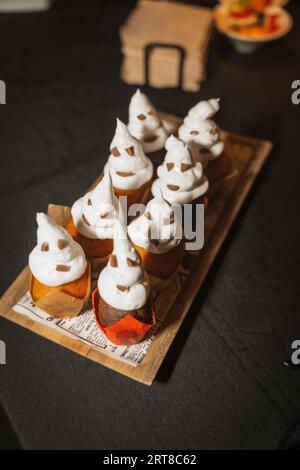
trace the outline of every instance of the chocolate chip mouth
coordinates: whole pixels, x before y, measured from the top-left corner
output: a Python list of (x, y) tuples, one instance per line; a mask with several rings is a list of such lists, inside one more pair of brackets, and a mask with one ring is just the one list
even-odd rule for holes
[(146, 143), (151, 143), (158, 139), (158, 136), (156, 135), (151, 135), (149, 136), (144, 138), (143, 141)]
[(133, 176), (136, 174), (132, 172), (128, 172), (116, 171), (116, 174), (119, 176), (124, 177), (128, 177)]
[(61, 264), (58, 264), (56, 267), (56, 271), (61, 272), (69, 272), (70, 270), (70, 266), (65, 265)]
[(122, 292), (128, 292), (129, 290), (129, 286), (123, 285), (116, 285), (117, 289), (121, 291)]
[(92, 225), (89, 223), (91, 222), (89, 222), (84, 214), (82, 214), (82, 219), (84, 223), (88, 226)]
[(181, 188), (179, 186), (170, 184), (167, 184), (167, 188), (171, 190), (172, 191), (177, 191)]

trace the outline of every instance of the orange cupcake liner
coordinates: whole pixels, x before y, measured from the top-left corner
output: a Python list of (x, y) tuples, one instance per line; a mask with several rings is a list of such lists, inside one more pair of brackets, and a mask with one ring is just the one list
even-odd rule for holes
[(148, 274), (150, 274), (163, 280), (171, 277), (178, 268), (181, 262), (183, 256), (184, 250), (184, 244), (183, 239), (176, 247), (167, 252), (159, 254), (149, 252), (145, 249), (137, 245), (134, 245), (136, 249), (139, 253), (141, 257), (143, 264), (144, 268)]
[(152, 178), (151, 180), (147, 182), (139, 188), (132, 190), (125, 190), (115, 187), (114, 186), (114, 191), (115, 195), (119, 198), (121, 196), (126, 196), (127, 198), (127, 207), (129, 208), (131, 205), (139, 203), (145, 203), (152, 183)]
[(51, 316), (58, 318), (71, 318), (80, 314), (87, 302), (91, 291), (91, 266), (89, 262), (84, 274), (77, 280), (58, 286), (49, 286), (42, 283), (30, 272), (30, 280), (29, 291), (34, 303)]
[(74, 281), (64, 284), (60, 286), (49, 286), (42, 283), (31, 273), (30, 278), (30, 292), (32, 299), (36, 302), (47, 295), (53, 291), (60, 291), (72, 297), (83, 299), (88, 299), (90, 293), (91, 287), (91, 268), (89, 262), (83, 275), (78, 279)]
[(76, 227), (72, 217), (65, 228), (75, 241), (79, 243), (84, 251), (87, 258), (104, 258), (108, 256), (112, 252), (113, 248), (113, 239), (90, 239), (81, 234)]

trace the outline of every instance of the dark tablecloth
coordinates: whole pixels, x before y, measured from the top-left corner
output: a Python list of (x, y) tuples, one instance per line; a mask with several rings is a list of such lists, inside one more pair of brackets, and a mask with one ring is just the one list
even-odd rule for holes
[[(23, 448), (105, 449), (256, 448), (296, 447), (300, 441), (300, 370), (283, 364), (291, 357), (291, 341), (300, 338), (300, 320), (299, 271), (300, 249), (299, 199), (300, 195), (299, 108), (291, 103), (291, 81), (300, 78), (300, 5), (294, 0), (287, 9), (294, 14), (295, 27), (288, 36), (251, 56), (239, 56), (222, 37), (216, 34), (210, 48), (207, 80), (198, 94), (169, 90), (145, 89), (158, 108), (181, 115), (200, 99), (219, 96), (222, 103), (219, 122), (224, 129), (274, 141), (274, 151), (251, 193), (214, 265), (203, 288), (199, 293), (152, 387), (139, 384), (96, 364), (5, 320), (0, 318), (0, 338), (7, 343), (7, 364), (0, 367), (0, 395), (3, 412)], [(103, 167), (114, 130), (116, 115), (126, 121), (129, 100), (135, 88), (121, 83), (119, 76), (121, 56), (117, 29), (135, 2), (97, 2), (60, 2), (52, 11), (42, 14), (0, 16), (0, 78), (7, 83), (7, 105), (0, 107), (1, 163), (0, 208), (1, 212), (1, 290), (2, 294), (26, 263), (28, 254), (35, 244), (36, 230), (35, 211), (46, 211), (48, 202), (70, 204), (86, 189)]]

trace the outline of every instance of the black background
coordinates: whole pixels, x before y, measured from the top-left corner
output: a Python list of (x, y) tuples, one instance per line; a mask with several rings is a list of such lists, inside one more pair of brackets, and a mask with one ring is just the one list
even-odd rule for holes
[[(7, 365), (0, 367), (1, 390), (0, 439), (2, 447), (82, 449), (281, 448), (296, 448), (300, 441), (300, 370), (282, 364), (291, 356), (291, 341), (300, 338), (300, 308), (299, 283), (300, 245), (299, 200), (300, 193), (299, 108), (291, 103), (291, 81), (300, 78), (300, 4), (292, 0), (287, 8), (294, 16), (295, 26), (288, 36), (250, 56), (242, 56), (234, 52), (225, 39), (215, 33), (208, 59), (208, 78), (198, 94), (169, 90), (144, 89), (158, 108), (181, 115), (200, 99), (218, 96), (222, 102), (218, 121), (224, 129), (271, 140), (275, 145), (270, 159), (259, 178), (230, 234), (151, 388), (132, 381), (79, 356), (5, 320), (0, 318), (0, 338), (7, 342)], [(130, 1), (60, 1), (46, 14), (0, 15), (0, 78), (7, 84), (7, 105), (0, 107), (0, 126), (1, 294), (5, 291), (26, 263), (36, 237), (35, 212), (46, 211), (48, 202), (70, 204), (84, 192), (105, 163), (117, 116), (126, 121), (129, 99), (136, 88), (122, 83), (118, 77), (121, 59), (118, 28), (136, 2)], [(205, 1), (202, 5), (212, 6), (215, 2)]]

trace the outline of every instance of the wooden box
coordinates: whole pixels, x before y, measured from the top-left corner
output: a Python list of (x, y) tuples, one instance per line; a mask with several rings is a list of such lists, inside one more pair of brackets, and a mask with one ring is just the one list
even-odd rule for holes
[(147, 84), (156, 88), (179, 87), (187, 91), (198, 91), (202, 82), (206, 76), (206, 58), (213, 20), (211, 10), (190, 5), (172, 2), (143, 0), (139, 2), (137, 6), (130, 14), (120, 29), (120, 34), (122, 46), (123, 60), (121, 68), (121, 77), (124, 82), (131, 84)]

